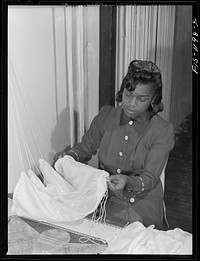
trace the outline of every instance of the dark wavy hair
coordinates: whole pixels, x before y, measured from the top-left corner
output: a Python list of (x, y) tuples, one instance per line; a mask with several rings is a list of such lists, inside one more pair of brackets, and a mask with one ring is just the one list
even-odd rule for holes
[(116, 97), (116, 101), (118, 102), (122, 102), (122, 95), (125, 87), (128, 91), (132, 91), (131, 92), (135, 90), (137, 84), (147, 84), (151, 83), (153, 85), (155, 92), (153, 103), (149, 106), (148, 110), (149, 110), (151, 116), (155, 115), (156, 114), (164, 109), (163, 103), (161, 102), (162, 98), (162, 76), (160, 70), (153, 62), (149, 61), (138, 60), (134, 60), (129, 64), (128, 71), (122, 82), (120, 89), (117, 94)]

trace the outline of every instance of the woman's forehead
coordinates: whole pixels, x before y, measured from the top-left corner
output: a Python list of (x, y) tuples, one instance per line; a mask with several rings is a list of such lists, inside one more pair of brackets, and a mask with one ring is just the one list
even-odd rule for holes
[(139, 95), (150, 95), (154, 93), (154, 89), (151, 83), (145, 84), (139, 83), (134, 87), (136, 88), (132, 91), (130, 92), (132, 92)]

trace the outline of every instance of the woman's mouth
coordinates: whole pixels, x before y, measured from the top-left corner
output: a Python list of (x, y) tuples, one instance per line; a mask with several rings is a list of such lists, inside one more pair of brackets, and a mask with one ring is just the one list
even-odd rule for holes
[(128, 109), (127, 107), (126, 111), (129, 113), (136, 113), (136, 111), (132, 109)]

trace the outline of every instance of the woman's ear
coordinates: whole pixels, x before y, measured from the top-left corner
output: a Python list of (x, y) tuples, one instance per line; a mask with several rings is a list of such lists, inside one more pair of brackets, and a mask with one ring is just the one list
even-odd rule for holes
[(151, 105), (154, 105), (155, 99), (156, 101), (156, 96), (155, 96), (152, 98)]
[(151, 102), (151, 106), (155, 113), (159, 112), (158, 111), (158, 106), (155, 102), (156, 98), (156, 96), (154, 96)]

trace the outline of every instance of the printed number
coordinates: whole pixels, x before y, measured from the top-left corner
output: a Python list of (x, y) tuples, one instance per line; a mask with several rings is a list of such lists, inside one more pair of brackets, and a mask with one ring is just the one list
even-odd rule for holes
[(197, 67), (197, 66), (192, 65), (192, 70), (197, 74), (198, 74)]
[(194, 36), (198, 36), (198, 33), (197, 32), (193, 32), (193, 33)]
[(193, 20), (193, 23), (197, 25), (198, 27), (197, 20), (195, 17)]
[(197, 52), (198, 52), (198, 49), (196, 45), (194, 43), (193, 45), (193, 49)]
[(192, 37), (192, 41), (194, 42), (198, 42), (198, 40), (194, 37)]
[(198, 59), (196, 59), (192, 58), (194, 63), (198, 64)]

